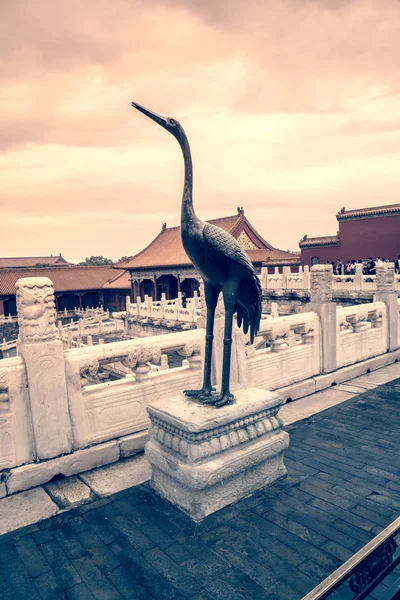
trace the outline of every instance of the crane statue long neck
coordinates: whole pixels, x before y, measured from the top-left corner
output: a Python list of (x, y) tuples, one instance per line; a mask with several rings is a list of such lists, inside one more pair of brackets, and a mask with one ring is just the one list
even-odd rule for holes
[(185, 133), (181, 127), (181, 134), (178, 140), (182, 150), (184, 161), (184, 184), (181, 209), (181, 229), (187, 229), (192, 221), (197, 219), (193, 206), (193, 170), (190, 147)]

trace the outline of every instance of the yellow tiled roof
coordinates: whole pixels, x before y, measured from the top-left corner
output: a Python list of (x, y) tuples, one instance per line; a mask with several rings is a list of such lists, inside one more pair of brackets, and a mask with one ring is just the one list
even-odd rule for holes
[(58, 264), (63, 266), (69, 264), (60, 254), (55, 256), (35, 257), (0, 257), (0, 268), (26, 268), (33, 267), (37, 264), (43, 264), (54, 265)]
[[(161, 267), (191, 266), (191, 263), (182, 245), (180, 231), (180, 227), (176, 227), (168, 228), (164, 227), (158, 235), (149, 245), (136, 255), (127, 260), (115, 264), (115, 267), (131, 270)], [(242, 209), (236, 215), (219, 218), (207, 221), (229, 232), (236, 238), (244, 226), (262, 247), (254, 249), (245, 249), (253, 263), (262, 263), (275, 258), (283, 259), (286, 257), (291, 261), (287, 264), (293, 264), (293, 255), (284, 251), (274, 248), (259, 235), (247, 220)]]
[(66, 267), (28, 268), (23, 269), (18, 268), (8, 269), (4, 268), (0, 269), (0, 295), (15, 295), (16, 290), (15, 286), (18, 279), (22, 277), (47, 277), (53, 282), (55, 291), (58, 292), (95, 290), (101, 289), (104, 284), (123, 274), (123, 271), (116, 272), (111, 266), (64, 266)]

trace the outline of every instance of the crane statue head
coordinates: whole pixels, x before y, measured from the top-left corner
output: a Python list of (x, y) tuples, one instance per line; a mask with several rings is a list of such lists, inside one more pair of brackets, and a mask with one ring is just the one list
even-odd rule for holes
[(179, 122), (172, 118), (168, 117), (164, 117), (157, 114), (134, 102), (130, 104), (139, 111), (160, 125), (168, 131), (179, 141), (181, 140), (181, 136), (183, 132), (183, 129)]

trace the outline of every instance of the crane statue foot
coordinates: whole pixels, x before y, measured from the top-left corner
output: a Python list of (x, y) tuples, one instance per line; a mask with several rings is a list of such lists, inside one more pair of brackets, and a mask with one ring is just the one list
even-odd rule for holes
[(236, 400), (233, 394), (229, 392), (224, 394), (222, 393), (215, 393), (208, 397), (203, 400), (203, 404), (211, 404), (218, 408), (231, 404)]
[(201, 402), (206, 405), (213, 405), (219, 408), (226, 405), (233, 403), (235, 399), (234, 395), (230, 392), (226, 394), (218, 393), (216, 392), (214, 387), (210, 388), (204, 388), (196, 390), (184, 390), (183, 392), (187, 397), (192, 398), (197, 398)]
[(193, 390), (184, 390), (183, 393), (188, 397), (197, 398), (198, 400), (203, 401), (212, 397), (212, 394), (215, 389), (214, 387), (202, 387), (204, 388)]

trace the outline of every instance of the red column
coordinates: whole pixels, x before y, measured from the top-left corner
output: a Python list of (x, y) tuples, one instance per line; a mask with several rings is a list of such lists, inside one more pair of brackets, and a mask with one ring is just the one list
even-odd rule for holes
[(181, 287), (180, 276), (178, 273), (177, 278), (177, 288), (178, 294), (181, 290)]
[(156, 301), (158, 300), (157, 295), (157, 278), (154, 274), (154, 290), (153, 297), (154, 301)]
[(82, 299), (82, 294), (79, 294), (79, 307), (81, 310), (83, 306)]
[(140, 297), (140, 301), (142, 299), (141, 292), (141, 280), (139, 280), (137, 281), (137, 285), (138, 293), (136, 294)]
[(2, 299), (0, 297), (0, 315), (4, 315), (4, 303)]

